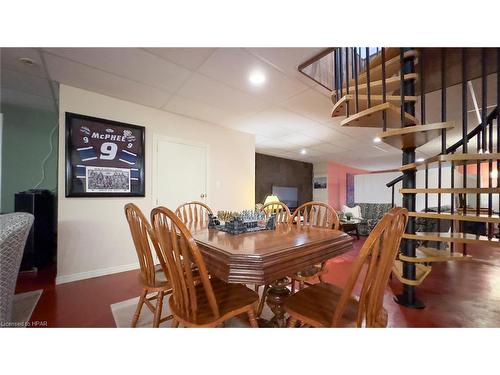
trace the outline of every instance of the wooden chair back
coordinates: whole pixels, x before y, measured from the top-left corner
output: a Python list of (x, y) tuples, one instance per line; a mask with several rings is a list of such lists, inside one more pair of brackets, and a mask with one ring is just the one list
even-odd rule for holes
[(196, 201), (192, 201), (183, 204), (178, 207), (175, 212), (177, 216), (181, 219), (183, 223), (208, 223), (208, 215), (213, 213), (211, 209), (205, 204), (201, 202)]
[(164, 260), (159, 251), (158, 242), (150, 224), (140, 209), (135, 204), (129, 203), (124, 206), (125, 215), (129, 225), (131, 234), (139, 261), (141, 273), (144, 282), (152, 286), (155, 285), (155, 263), (153, 258), (153, 254), (151, 250), (151, 245), (152, 245), (158, 258), (164, 272), (166, 276), (167, 268)]
[[(177, 313), (184, 321), (195, 323), (198, 306), (196, 305), (199, 298), (196, 293), (203, 292), (209, 304), (211, 311), (215, 318), (220, 317), (218, 305), (215, 297), (204, 261), (196, 243), (187, 227), (174, 212), (164, 207), (157, 207), (151, 211), (151, 220), (153, 229), (158, 239), (160, 250), (166, 262), (173, 291), (172, 297), (176, 315)], [(202, 290), (195, 287), (193, 271), (193, 265), (198, 268), (199, 278), (202, 285)]]
[(320, 202), (312, 201), (303, 204), (296, 209), (292, 216), (292, 223), (294, 222), (298, 225), (307, 225), (320, 227), (334, 229), (339, 229), (340, 225), (338, 216), (335, 210), (330, 205)]
[(367, 264), (367, 268), (362, 285), (357, 314), (357, 326), (361, 327), (364, 320), (366, 327), (378, 327), (387, 325), (387, 318), (383, 316), (383, 298), (393, 264), (397, 255), (408, 218), (408, 211), (403, 208), (393, 208), (380, 220), (372, 231), (362, 247), (358, 256), (354, 263), (352, 271), (335, 311), (332, 322), (332, 326), (338, 326), (348, 302), (352, 296), (353, 290), (360, 276), (364, 265)]
[(275, 221), (278, 225), (278, 223), (289, 223), (291, 218), (291, 214), (289, 209), (285, 203), (279, 202), (272, 202), (263, 206), (260, 211), (264, 212), (267, 219), (273, 214), (275, 214)]

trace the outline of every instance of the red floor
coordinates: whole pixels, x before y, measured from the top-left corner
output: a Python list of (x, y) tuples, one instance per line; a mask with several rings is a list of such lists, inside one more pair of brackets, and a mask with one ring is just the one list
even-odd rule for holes
[[(426, 309), (418, 310), (405, 308), (393, 302), (393, 296), (401, 292), (401, 285), (395, 277), (389, 284), (384, 304), (389, 313), (389, 325), (393, 327), (500, 327), (500, 249), (480, 247), (469, 247), (468, 251), (475, 259), (471, 261), (440, 263), (434, 263), (432, 272), (418, 289), (418, 296), (426, 305)], [(115, 327), (110, 305), (139, 295), (140, 290), (136, 281), (138, 271), (132, 271), (80, 281), (59, 285), (54, 285), (54, 270), (45, 270), (37, 275), (29, 274), (20, 274), (16, 293), (43, 288), (44, 291), (32, 316), (32, 321), (47, 322), (48, 327)], [(354, 250), (341, 257), (330, 261), (327, 281), (341, 286), (346, 282), (352, 261), (364, 240), (354, 241)]]

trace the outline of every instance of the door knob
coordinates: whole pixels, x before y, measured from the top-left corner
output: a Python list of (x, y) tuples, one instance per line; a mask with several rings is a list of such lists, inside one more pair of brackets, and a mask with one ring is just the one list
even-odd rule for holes
[(203, 193), (201, 195), (200, 193), (200, 198), (204, 198), (208, 196), (207, 195)]

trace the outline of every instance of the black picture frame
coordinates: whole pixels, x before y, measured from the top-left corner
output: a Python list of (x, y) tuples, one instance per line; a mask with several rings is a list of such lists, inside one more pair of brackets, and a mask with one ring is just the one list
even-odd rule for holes
[[(89, 197), (93, 198), (114, 197), (145, 197), (145, 157), (146, 153), (145, 146), (145, 127), (141, 126), (107, 119), (99, 118), (71, 112), (65, 112), (65, 197)], [(139, 182), (134, 184), (135, 188), (134, 191), (126, 192), (92, 192), (78, 191), (75, 188), (75, 177), (74, 171), (75, 162), (74, 157), (76, 149), (74, 148), (72, 135), (75, 130), (74, 120), (83, 120), (109, 126), (119, 127), (128, 129), (132, 129), (140, 133), (138, 140), (140, 143), (140, 155), (138, 155), (137, 169), (139, 170)]]

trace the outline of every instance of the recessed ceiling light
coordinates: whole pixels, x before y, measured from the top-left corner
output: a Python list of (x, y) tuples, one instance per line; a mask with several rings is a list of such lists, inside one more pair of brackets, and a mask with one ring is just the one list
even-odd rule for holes
[(373, 140), (374, 143), (380, 143), (381, 142), (381, 138), (377, 137), (376, 136)]
[(304, 149), (303, 149), (299, 152), (303, 155), (304, 155), (308, 152)]
[(418, 158), (417, 157), (416, 162), (422, 162), (426, 159), (422, 158)]
[(35, 61), (29, 58), (25, 57), (21, 57), (20, 59), (19, 57), (19, 61), (24, 64), (30, 66), (35, 66), (38, 64)]
[(264, 74), (260, 71), (256, 71), (258, 70), (251, 72), (248, 79), (249, 79), (250, 83), (255, 86), (260, 86), (264, 84), (266, 80), (266, 78)]

